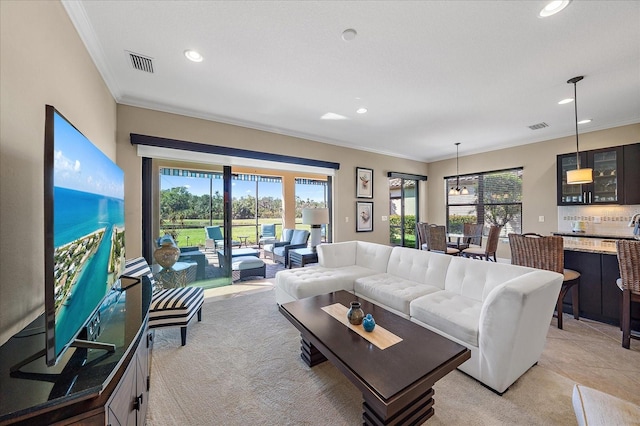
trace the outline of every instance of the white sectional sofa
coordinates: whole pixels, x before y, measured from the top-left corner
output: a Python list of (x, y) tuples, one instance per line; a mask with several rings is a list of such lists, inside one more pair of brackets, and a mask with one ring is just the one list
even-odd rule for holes
[(408, 248), (394, 247), (358, 241), (318, 245), (318, 266), (286, 270), (276, 273), (276, 297), (278, 304), (339, 290), (349, 291), (471, 349), (471, 358), (458, 368), (499, 393), (503, 392), (518, 378), (537, 362), (543, 350), (549, 325), (564, 276), (554, 272), (451, 256)]

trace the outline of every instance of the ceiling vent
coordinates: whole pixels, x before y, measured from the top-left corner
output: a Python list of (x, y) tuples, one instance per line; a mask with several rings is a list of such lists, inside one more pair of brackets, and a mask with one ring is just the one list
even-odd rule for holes
[(134, 69), (150, 73), (154, 73), (153, 64), (152, 58), (141, 55), (131, 52), (127, 52), (131, 65)]
[(540, 123), (528, 126), (531, 130), (536, 130), (548, 127), (550, 126), (547, 123), (543, 122)]

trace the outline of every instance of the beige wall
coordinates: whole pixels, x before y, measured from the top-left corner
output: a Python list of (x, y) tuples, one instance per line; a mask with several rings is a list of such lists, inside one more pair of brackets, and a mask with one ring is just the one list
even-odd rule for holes
[[(128, 257), (140, 255), (141, 251), (141, 212), (140, 203), (141, 161), (130, 141), (130, 133), (135, 133), (194, 142), (287, 155), (341, 163), (337, 171), (334, 178), (334, 241), (343, 241), (357, 239), (385, 244), (389, 242), (388, 222), (383, 222), (381, 216), (388, 216), (389, 194), (386, 174), (391, 171), (425, 175), (428, 167), (425, 163), (354, 150), (256, 130), (140, 108), (122, 105), (118, 105), (118, 120), (117, 151), (119, 165), (125, 170), (126, 236)], [(355, 169), (357, 165), (374, 169), (374, 231), (369, 233), (356, 233), (354, 220), (355, 210)], [(285, 212), (285, 222), (293, 221), (293, 212)], [(284, 191), (293, 191), (293, 188), (284, 188)]]
[(0, 5), (0, 167), (0, 285), (0, 343), (5, 341), (44, 311), (43, 192), (43, 171), (45, 104), (53, 105), (82, 132), (110, 157), (115, 160), (116, 105), (61, 4), (56, 1), (13, 1), (1, 0)]
[[(556, 195), (556, 155), (575, 151), (575, 136), (574, 136), (469, 156), (461, 156), (459, 160), (459, 169), (461, 174), (489, 171), (515, 167), (523, 167), (523, 232), (536, 232), (544, 235), (558, 230), (558, 211)], [(428, 222), (444, 224), (446, 219), (446, 204), (444, 184), (443, 180), (445, 176), (456, 175), (455, 159), (429, 163), (428, 195)], [(611, 129), (580, 134), (580, 151), (640, 142), (640, 123)], [(510, 249), (508, 243), (501, 242), (498, 249), (498, 257), (510, 258)], [(539, 216), (544, 216), (544, 223), (538, 221)]]

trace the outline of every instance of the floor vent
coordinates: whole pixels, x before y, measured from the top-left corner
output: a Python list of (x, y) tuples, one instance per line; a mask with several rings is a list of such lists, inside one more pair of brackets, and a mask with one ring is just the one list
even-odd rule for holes
[(133, 68), (142, 71), (150, 73), (154, 73), (153, 64), (152, 58), (147, 57), (131, 52), (126, 52), (129, 56), (130, 62)]
[(547, 123), (543, 122), (529, 126), (528, 127), (532, 130), (536, 130), (548, 127), (550, 126)]

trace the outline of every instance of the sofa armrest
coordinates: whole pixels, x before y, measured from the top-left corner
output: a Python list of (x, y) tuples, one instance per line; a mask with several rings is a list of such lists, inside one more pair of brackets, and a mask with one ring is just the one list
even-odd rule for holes
[[(496, 378), (498, 382), (490, 386), (499, 392), (503, 391), (525, 371), (537, 362), (544, 348), (547, 333), (563, 280), (563, 276), (555, 272), (536, 270), (510, 280), (494, 288), (485, 298), (481, 310), (478, 334), (481, 359), (481, 370), (486, 369), (487, 374)], [(490, 371), (498, 368), (504, 371)]]

